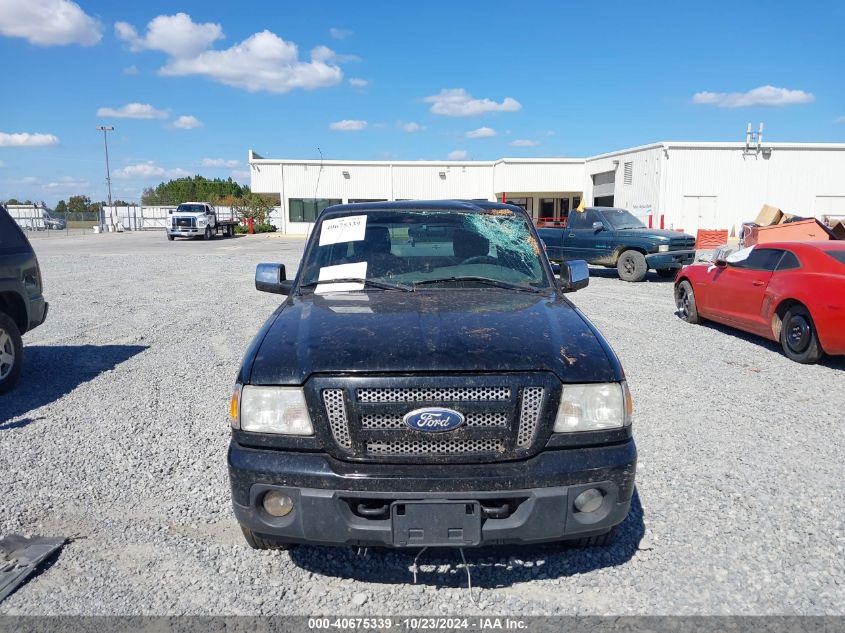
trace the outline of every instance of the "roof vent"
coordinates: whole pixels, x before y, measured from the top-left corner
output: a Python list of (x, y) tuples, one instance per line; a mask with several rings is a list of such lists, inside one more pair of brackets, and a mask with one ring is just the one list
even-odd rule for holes
[(623, 184), (628, 185), (632, 184), (632, 162), (625, 162), (623, 166)]

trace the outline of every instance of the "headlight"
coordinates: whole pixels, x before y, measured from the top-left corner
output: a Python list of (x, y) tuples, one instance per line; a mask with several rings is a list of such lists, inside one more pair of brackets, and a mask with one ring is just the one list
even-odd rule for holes
[(554, 427), (554, 432), (561, 433), (602, 430), (620, 428), (630, 424), (632, 401), (626, 385), (623, 381), (622, 383), (611, 383), (563, 385), (561, 399)]
[(253, 432), (292, 435), (313, 435), (313, 428), (301, 388), (281, 387), (260, 387), (247, 385), (241, 389), (239, 419), (241, 430)]
[(669, 245), (667, 244), (662, 244), (658, 246), (658, 252), (668, 252), (669, 250)]
[(205, 225), (207, 222), (208, 221), (203, 218), (199, 218), (197, 222), (199, 226)]

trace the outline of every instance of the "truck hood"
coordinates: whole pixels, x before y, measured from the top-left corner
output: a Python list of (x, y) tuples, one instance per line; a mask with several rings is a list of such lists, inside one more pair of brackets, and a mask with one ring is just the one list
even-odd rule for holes
[(694, 236), (676, 231), (661, 229), (638, 228), (634, 229), (627, 229), (618, 231), (618, 235), (631, 235), (647, 239), (649, 238), (660, 237), (673, 239), (682, 238), (694, 238)]
[(487, 372), (552, 371), (564, 382), (621, 381), (623, 372), (613, 352), (586, 318), (565, 299), (551, 293), (544, 295), (493, 289), (452, 289), (406, 293), (379, 290), (290, 297), (267, 323), (245, 359), (241, 378), (252, 384), (271, 385), (303, 384), (312, 374), (329, 373)]

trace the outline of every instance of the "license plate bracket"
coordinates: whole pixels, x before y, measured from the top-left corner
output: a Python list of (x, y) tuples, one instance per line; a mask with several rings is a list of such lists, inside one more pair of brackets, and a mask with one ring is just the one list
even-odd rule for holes
[(481, 539), (481, 507), (477, 501), (441, 500), (421, 500), (417, 501), (397, 501), (391, 504), (392, 535), (394, 546), (405, 547), (423, 547), (436, 546), (467, 547), (480, 545)]

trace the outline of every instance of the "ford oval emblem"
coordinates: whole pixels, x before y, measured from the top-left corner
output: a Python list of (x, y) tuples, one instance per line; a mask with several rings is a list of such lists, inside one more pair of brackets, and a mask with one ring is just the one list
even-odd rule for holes
[(436, 433), (454, 430), (464, 424), (465, 418), (461, 413), (447, 408), (429, 407), (414, 410), (406, 414), (403, 419), (404, 423), (410, 428), (419, 431)]

